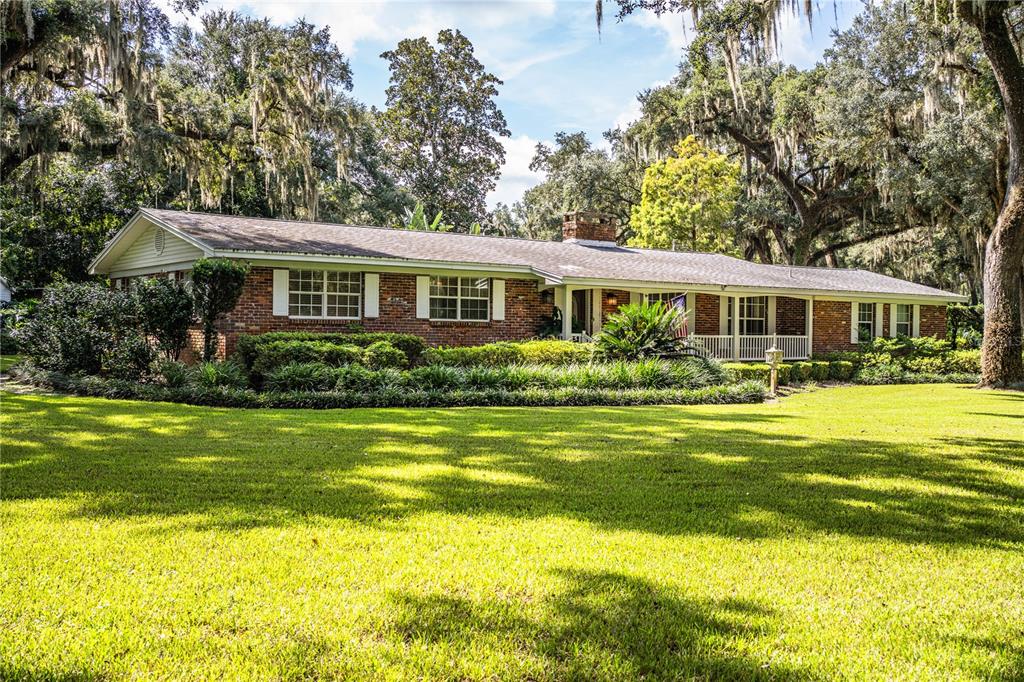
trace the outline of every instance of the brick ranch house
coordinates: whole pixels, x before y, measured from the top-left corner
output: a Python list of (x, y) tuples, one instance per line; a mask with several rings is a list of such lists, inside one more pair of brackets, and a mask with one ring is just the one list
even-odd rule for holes
[(126, 286), (134, 278), (160, 276), (187, 279), (193, 262), (202, 257), (222, 257), (246, 261), (252, 266), (239, 303), (220, 325), (221, 354), (231, 354), (239, 335), (284, 330), (321, 332), (353, 329), (415, 333), (434, 345), (469, 345), (534, 337), (555, 312), (571, 307), (571, 315), (561, 315), (562, 338), (584, 339), (597, 333), (609, 315), (626, 303), (657, 299), (672, 300), (685, 307), (690, 338), (721, 359), (763, 360), (765, 350), (775, 343), (787, 360), (804, 359), (815, 353), (853, 349), (860, 340), (883, 336), (945, 336), (946, 303), (966, 300), (960, 295), (862, 270), (756, 264), (725, 255), (632, 248), (615, 244), (615, 222), (597, 213), (566, 214), (562, 242), (556, 242), (267, 219), (143, 208), (113, 237), (90, 267), (92, 273), (109, 275), (115, 286)]

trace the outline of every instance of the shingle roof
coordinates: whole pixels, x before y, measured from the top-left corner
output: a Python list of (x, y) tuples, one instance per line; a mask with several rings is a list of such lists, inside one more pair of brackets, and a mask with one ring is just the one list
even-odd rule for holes
[(903, 280), (862, 270), (758, 264), (719, 254), (642, 249), (620, 246), (595, 246), (569, 242), (558, 242), (269, 219), (142, 208), (141, 213), (184, 234), (218, 252), (311, 255), (447, 262), (527, 268), (547, 278), (573, 281), (579, 279), (667, 284), (749, 287), (844, 293), (870, 293), (931, 297), (959, 300), (961, 296)]

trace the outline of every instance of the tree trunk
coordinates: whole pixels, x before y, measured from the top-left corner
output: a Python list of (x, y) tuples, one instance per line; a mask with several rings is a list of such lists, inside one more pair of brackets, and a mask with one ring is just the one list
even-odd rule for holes
[(982, 352), (982, 386), (998, 387), (1024, 382), (1024, 365), (1022, 361), (1021, 270), (1024, 259), (1024, 108), (1024, 67), (1021, 63), (1004, 16), (1005, 8), (1001, 3), (993, 2), (980, 3), (964, 2), (960, 5), (962, 14), (978, 29), (984, 51), (989, 60), (999, 88), (1007, 125), (1008, 167), (1006, 178), (1006, 193), (996, 225), (987, 243), (983, 281), (985, 313)]

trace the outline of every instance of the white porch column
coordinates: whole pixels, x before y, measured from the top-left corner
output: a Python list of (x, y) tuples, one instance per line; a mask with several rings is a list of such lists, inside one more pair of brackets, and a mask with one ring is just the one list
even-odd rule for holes
[(740, 332), (739, 334), (740, 305), (741, 297), (737, 296), (732, 296), (732, 339), (734, 360), (740, 360)]
[(591, 290), (591, 332), (593, 336), (601, 332), (603, 312), (603, 289), (599, 288), (595, 288)]
[(573, 305), (572, 296), (572, 287), (566, 285), (564, 287), (562, 317), (562, 327), (563, 325), (562, 335), (564, 340), (570, 340), (572, 337), (572, 309)]
[(807, 337), (807, 353), (809, 358), (813, 353), (813, 308), (814, 300), (812, 296), (806, 300), (806, 308), (805, 333)]
[(696, 307), (696, 298), (697, 294), (692, 292), (686, 292), (686, 305), (687, 326), (690, 336), (696, 334), (696, 323), (695, 319)]

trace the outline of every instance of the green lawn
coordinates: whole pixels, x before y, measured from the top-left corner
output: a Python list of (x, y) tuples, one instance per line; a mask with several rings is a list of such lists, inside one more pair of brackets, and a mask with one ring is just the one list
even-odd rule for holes
[(1024, 679), (1024, 395), (947, 386), (861, 386), (797, 394), (775, 404), (721, 407), (300, 411), (237, 411), (149, 403), (3, 394), (0, 494), (0, 678), (549, 679)]

